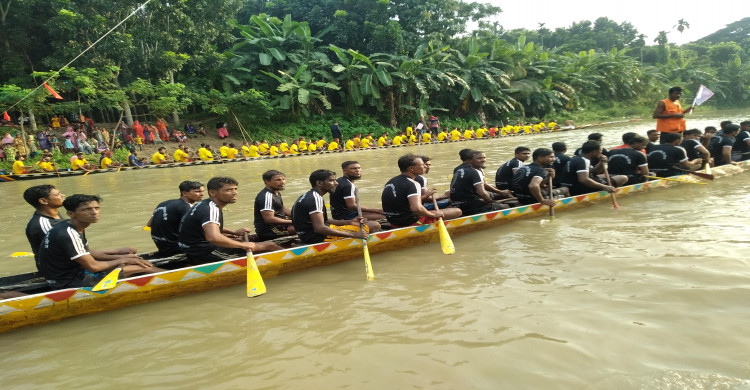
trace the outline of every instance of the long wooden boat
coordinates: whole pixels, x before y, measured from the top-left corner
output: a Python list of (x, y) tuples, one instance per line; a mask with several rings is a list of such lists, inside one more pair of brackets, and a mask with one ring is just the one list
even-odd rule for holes
[[(158, 169), (218, 164), (252, 161), (266, 159), (299, 157), (312, 155), (347, 152), (358, 152), (383, 149), (379, 147), (372, 147), (374, 148), (363, 149), (330, 151), (321, 151), (314, 153), (302, 153), (295, 155), (282, 154), (277, 156), (245, 157), (240, 157), (233, 159), (226, 159), (210, 161), (196, 161), (184, 163), (168, 163), (156, 165), (149, 164), (139, 167), (124, 166), (120, 168), (96, 169), (90, 172), (91, 174), (102, 173), (110, 173), (128, 170), (149, 169)], [(28, 174), (0, 174), (0, 183), (22, 180), (49, 179), (60, 177), (66, 177), (83, 176), (87, 171), (78, 170), (74, 171), (68, 169), (64, 169), (57, 172), (32, 173)], [(576, 127), (571, 129), (553, 130), (556, 131), (564, 131), (582, 129), (597, 126), (614, 124), (624, 122), (636, 121), (634, 120), (620, 120)], [(508, 137), (530, 135), (539, 133), (520, 133), (492, 138), (486, 137), (468, 140), (464, 139), (459, 140), (460, 142), (485, 140)], [(405, 147), (414, 145), (403, 144), (389, 147)], [(430, 144), (439, 144), (436, 140)]]
[[(121, 279), (113, 289), (95, 292), (88, 288), (74, 288), (34, 294), (0, 301), (0, 333), (28, 326), (47, 323), (71, 317), (114, 309), (157, 300), (240, 284), (246, 281), (246, 257), (229, 260), (180, 268), (156, 274)], [(299, 247), (256, 255), (255, 259), (262, 275), (266, 279), (310, 268), (330, 265), (362, 256), (361, 241), (354, 239), (344, 239), (339, 241)], [(538, 203), (510, 209), (463, 217), (444, 222), (452, 236), (493, 227), (519, 219), (547, 214), (549, 208)], [(396, 229), (372, 234), (368, 240), (369, 252), (375, 254), (438, 241), (438, 233), (434, 224)], [(608, 192), (596, 192), (557, 200), (554, 209), (558, 212), (608, 199)], [(617, 196), (623, 196), (682, 184), (672, 180), (655, 180), (650, 182), (617, 188)], [(737, 165), (714, 168), (713, 173), (717, 177), (741, 173), (750, 167), (750, 160)], [(15, 277), (3, 278), (9, 280)]]

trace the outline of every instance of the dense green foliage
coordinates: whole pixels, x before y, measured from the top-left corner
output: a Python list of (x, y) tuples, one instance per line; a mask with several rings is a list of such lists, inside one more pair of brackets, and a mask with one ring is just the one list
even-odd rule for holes
[[(710, 104), (745, 105), (750, 101), (750, 17), (734, 23), (699, 41), (681, 46), (669, 44), (669, 36), (690, 27), (683, 19), (650, 42), (629, 23), (618, 24), (606, 18), (572, 24), (569, 28), (506, 31), (496, 24), (482, 22), (502, 11), (483, 3), (454, 0), (280, 0), (263, 2), (242, 0), (152, 0), (139, 9), (140, 1), (68, 0), (0, 1), (0, 44), (4, 51), (0, 69), (0, 107), (14, 114), (31, 112), (43, 123), (52, 114), (81, 112), (101, 122), (144, 120), (214, 115), (233, 124), (238, 119), (252, 134), (283, 130), (288, 135), (321, 131), (332, 117), (358, 124), (363, 131), (381, 125), (401, 128), (430, 112), (457, 120), (484, 123), (555, 117), (559, 120), (589, 110), (611, 109), (621, 105), (649, 107), (664, 96), (669, 85), (683, 85), (687, 100), (701, 83), (718, 93)], [(125, 22), (60, 73), (55, 72), (125, 18)], [(46, 79), (65, 99), (55, 100), (41, 87), (20, 103), (15, 104)], [(467, 22), (479, 22), (479, 29), (467, 31)]]

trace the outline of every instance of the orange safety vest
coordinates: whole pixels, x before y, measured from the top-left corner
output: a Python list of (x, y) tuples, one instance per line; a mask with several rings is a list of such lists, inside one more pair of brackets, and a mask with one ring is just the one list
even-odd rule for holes
[[(684, 118), (677, 118), (674, 117), (670, 118), (658, 118), (656, 129), (661, 132), (674, 133), (683, 132), (686, 128), (686, 122)], [(662, 113), (672, 114), (677, 113), (683, 113), (682, 107), (679, 101), (672, 102), (669, 98), (663, 100), (665, 107), (665, 109)]]

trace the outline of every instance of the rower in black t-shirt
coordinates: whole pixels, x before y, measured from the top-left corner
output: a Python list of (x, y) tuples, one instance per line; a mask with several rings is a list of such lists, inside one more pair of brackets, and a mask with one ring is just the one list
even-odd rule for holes
[(178, 247), (179, 235), (179, 228), (182, 218), (190, 209), (194, 203), (203, 199), (204, 193), (204, 189), (201, 183), (194, 181), (184, 181), (179, 184), (180, 198), (165, 201), (159, 204), (155, 209), (146, 225), (151, 227), (151, 237), (158, 249), (158, 256), (163, 257), (171, 256), (184, 252)]
[[(354, 238), (367, 239), (369, 232), (374, 232), (380, 229), (380, 224), (374, 221), (368, 221), (359, 217), (347, 220), (328, 219), (327, 211), (324, 204), (323, 195), (333, 192), (338, 184), (334, 171), (320, 169), (311, 173), (309, 179), (312, 189), (299, 197), (295, 202), (291, 210), (293, 226), (303, 244), (313, 244), (325, 241), (332, 241), (344, 238)], [(360, 224), (364, 224), (365, 232), (360, 232)]]
[(487, 190), (488, 185), (484, 181), (483, 169), (487, 158), (483, 152), (474, 150), (471, 154), (471, 158), (461, 167), (455, 169), (450, 186), (450, 194), (453, 205), (459, 208), (464, 216), (482, 213), (507, 208), (509, 206), (496, 202)]
[(631, 185), (645, 182), (647, 180), (645, 176), (649, 176), (649, 167), (646, 155), (641, 151), (649, 141), (645, 137), (638, 135), (634, 135), (628, 138), (627, 147), (611, 150), (608, 155), (608, 172), (612, 175), (625, 175), (628, 179), (625, 185)]
[[(605, 191), (612, 192), (616, 189), (613, 187), (622, 185), (627, 181), (627, 177), (618, 175), (610, 177), (614, 186), (609, 186), (606, 181), (603, 174), (607, 160), (606, 156), (602, 154), (602, 149), (600, 144), (595, 141), (588, 141), (581, 147), (581, 154), (571, 158), (566, 165), (560, 180), (561, 185), (569, 188), (570, 195), (577, 195), (599, 191)], [(592, 167), (591, 162), (595, 158), (599, 159), (599, 163)]]
[(695, 170), (700, 168), (702, 163), (702, 159), (688, 160), (685, 149), (678, 146), (682, 141), (682, 133), (661, 133), (660, 144), (653, 147), (648, 154), (648, 164), (651, 171), (656, 175), (660, 177), (668, 177), (683, 174), (684, 172), (676, 168), (680, 168), (684, 170)]
[(708, 161), (713, 161), (710, 156), (710, 152), (703, 145), (700, 140), (702, 133), (700, 129), (690, 129), (683, 132), (683, 140), (680, 145), (687, 153), (688, 160), (694, 160), (700, 158), (703, 160), (704, 164)]
[(23, 195), (25, 201), (35, 208), (35, 211), (28, 223), (26, 227), (26, 235), (33, 253), (36, 257), (39, 248), (45, 235), (54, 225), (64, 220), (59, 215), (59, 208), (62, 207), (65, 196), (57, 189), (51, 185), (40, 185), (26, 188)]
[(739, 132), (740, 127), (735, 124), (729, 124), (722, 128), (722, 131), (718, 133), (710, 139), (708, 149), (715, 161), (715, 165), (718, 166), (732, 163), (732, 152), (735, 142), (735, 137)]
[(270, 170), (265, 172), (262, 176), (265, 186), (265, 188), (259, 192), (255, 199), (254, 206), (254, 224), (259, 240), (270, 240), (295, 234), (291, 219), (291, 210), (285, 207), (280, 192), (285, 189), (285, 176), (282, 172), (275, 170)]
[(247, 228), (241, 228), (235, 231), (224, 228), (222, 210), (227, 204), (236, 203), (238, 191), (238, 182), (231, 177), (214, 177), (209, 180), (206, 186), (209, 194), (209, 199), (205, 199), (193, 206), (189, 212), (183, 217), (179, 230), (179, 246), (186, 254), (189, 261), (195, 265), (245, 256), (248, 251), (256, 252), (282, 249), (278, 245), (272, 242), (250, 242), (242, 241), (244, 234), (251, 231)]
[(48, 232), (39, 248), (38, 256), (36, 258), (37, 267), (52, 288), (56, 289), (74, 287), (88, 287), (93, 286), (113, 269), (121, 266), (124, 277), (139, 273), (151, 273), (164, 271), (152, 266), (150, 262), (146, 261), (135, 255), (135, 248), (124, 248), (112, 250), (90, 251), (85, 235), (85, 228), (99, 220), (101, 198), (95, 195), (75, 194), (65, 199), (62, 203), (71, 219), (57, 224)]
[[(592, 133), (587, 136), (587, 142), (592, 141), (599, 143), (601, 145), (603, 141), (603, 135), (600, 133)], [(599, 156), (595, 156), (590, 159), (592, 167), (599, 164)], [(574, 151), (574, 156), (578, 156), (582, 155), (582, 147)], [(601, 155), (608, 155), (609, 151), (605, 148), (602, 147)]]
[(561, 142), (556, 142), (552, 144), (552, 149), (554, 153), (555, 157), (555, 161), (553, 163), (553, 167), (555, 171), (555, 175), (553, 179), (553, 183), (556, 187), (560, 185), (560, 178), (565, 166), (571, 157), (566, 155), (567, 147), (565, 143)]
[[(343, 175), (337, 179), (338, 184), (335, 190), (330, 196), (331, 215), (333, 219), (342, 220), (347, 220), (352, 219), (357, 216), (357, 207), (355, 199), (355, 186), (353, 182), (361, 178), (361, 167), (359, 163), (355, 161), (346, 161), (341, 164)], [(377, 221), (385, 217), (382, 209), (378, 209), (370, 208), (360, 205), (363, 217), (369, 220)]]
[(740, 125), (740, 129), (739, 133), (735, 136), (735, 142), (733, 146), (732, 153), (732, 161), (742, 161), (750, 159), (750, 121), (744, 121), (739, 124)]
[(515, 157), (505, 163), (497, 170), (495, 178), (495, 187), (501, 190), (510, 190), (512, 186), (512, 180), (515, 173), (531, 155), (531, 150), (527, 147), (517, 147), (515, 150)]
[[(518, 169), (513, 178), (513, 190), (515, 195), (522, 205), (538, 203), (549, 206), (554, 206), (554, 202), (553, 197), (558, 196), (566, 197), (569, 196), (567, 188), (563, 187), (557, 190), (549, 188), (547, 178), (550, 174), (554, 178), (555, 172), (552, 166), (555, 156), (552, 150), (544, 148), (539, 148), (534, 151), (532, 155), (533, 162)], [(549, 196), (551, 190), (553, 195)]]

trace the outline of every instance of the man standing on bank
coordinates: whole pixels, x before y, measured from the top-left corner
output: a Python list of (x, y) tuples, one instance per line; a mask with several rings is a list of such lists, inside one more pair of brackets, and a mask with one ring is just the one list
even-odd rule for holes
[(332, 125), (330, 127), (332, 138), (333, 139), (338, 138), (339, 140), (343, 139), (343, 136), (341, 131), (339, 125), (338, 121), (334, 121)]
[[(353, 182), (360, 179), (362, 169), (360, 164), (356, 161), (346, 161), (341, 164), (343, 175), (337, 179), (338, 184), (335, 191), (330, 196), (331, 215), (333, 219), (344, 220), (354, 219), (358, 215), (355, 195), (355, 186)], [(374, 222), (386, 217), (381, 209), (368, 208), (360, 204), (363, 217)]]
[(207, 184), (209, 199), (205, 199), (198, 203), (183, 217), (179, 230), (179, 246), (186, 254), (189, 262), (195, 265), (240, 257), (244, 257), (248, 251), (255, 252), (283, 249), (273, 242), (249, 242), (241, 241), (245, 233), (251, 232), (247, 227), (232, 231), (223, 227), (223, 208), (227, 205), (237, 202), (238, 188), (238, 183), (235, 179), (228, 177), (214, 177), (209, 180)]
[(276, 170), (270, 170), (263, 173), (262, 178), (266, 187), (259, 192), (255, 199), (254, 206), (254, 224), (259, 240), (264, 241), (292, 235), (296, 234), (291, 219), (291, 210), (285, 207), (280, 192), (284, 190), (286, 179), (284, 173)]
[(204, 187), (200, 182), (194, 181), (183, 181), (179, 185), (180, 198), (169, 200), (160, 203), (155, 209), (146, 226), (151, 227), (151, 237), (158, 249), (158, 255), (161, 257), (168, 257), (182, 252), (178, 245), (179, 237), (179, 229), (182, 218), (190, 209), (194, 203), (202, 200), (204, 196)]
[(686, 122), (683, 115), (694, 109), (693, 105), (684, 111), (679, 100), (682, 94), (682, 87), (673, 87), (669, 89), (669, 98), (659, 101), (652, 116), (657, 122), (656, 130), (662, 133), (682, 133), (686, 128)]

